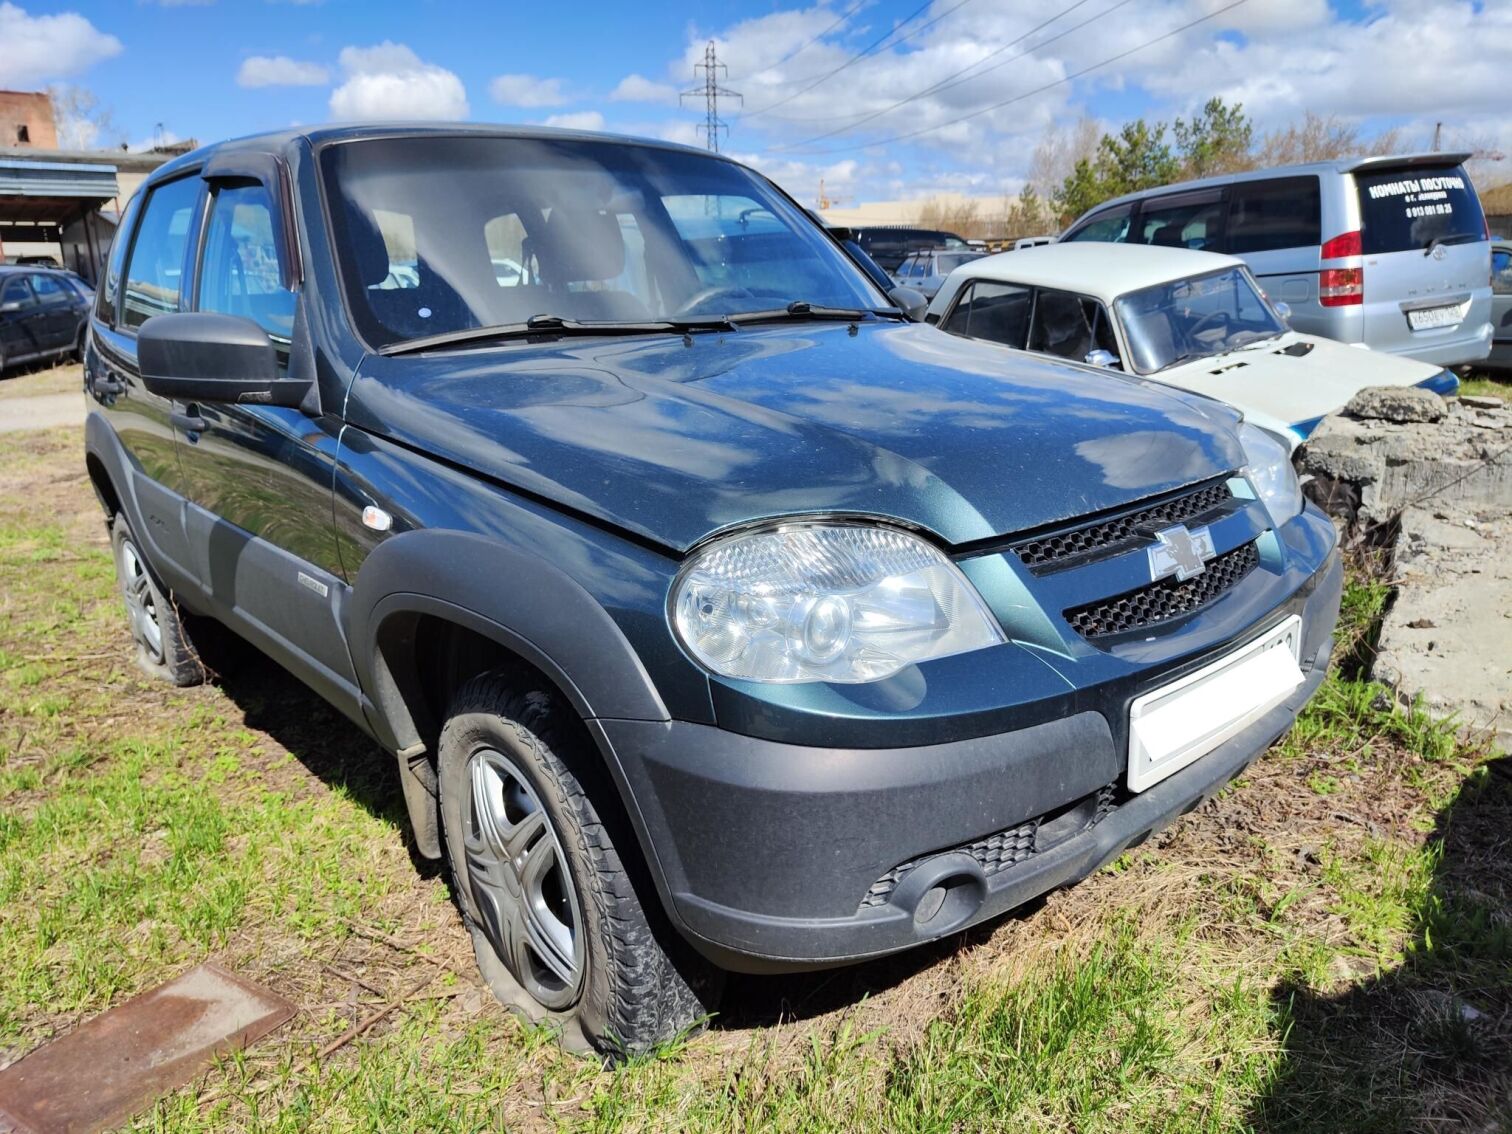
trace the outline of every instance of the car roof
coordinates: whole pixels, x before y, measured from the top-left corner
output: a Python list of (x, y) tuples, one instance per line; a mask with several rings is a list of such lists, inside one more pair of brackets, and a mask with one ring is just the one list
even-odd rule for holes
[(187, 167), (202, 164), (212, 153), (241, 151), (279, 154), (300, 139), (318, 145), (390, 137), (444, 137), (467, 136), (502, 138), (576, 140), (608, 142), (692, 153), (734, 161), (726, 156), (705, 149), (662, 140), (543, 126), (467, 123), (456, 122), (440, 123), (394, 121), (382, 123), (347, 123), (264, 132), (211, 143), (174, 159), (153, 172), (149, 180), (156, 183)]
[(1304, 163), (1269, 167), (1164, 184), (1115, 197), (1089, 209), (1074, 223), (1107, 207), (1165, 194), (1225, 186), (1239, 182), (1316, 174), (1367, 173), (1377, 169), (1389, 169), (1431, 165), (1459, 165), (1475, 156), (1469, 152), (1446, 152), (1424, 151), (1404, 154), (1357, 156)]
[(1171, 247), (1097, 242), (1077, 242), (1042, 245), (988, 256), (961, 266), (955, 271), (967, 276), (1079, 292), (1108, 302), (1132, 290), (1240, 265), (1244, 261), (1227, 255)]

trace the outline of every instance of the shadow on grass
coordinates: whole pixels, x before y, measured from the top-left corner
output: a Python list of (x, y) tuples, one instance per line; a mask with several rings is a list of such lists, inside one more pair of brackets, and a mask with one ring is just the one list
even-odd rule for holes
[(417, 872), (426, 879), (439, 875), (442, 865), (420, 855), (413, 842), (395, 760), (324, 699), (275, 662), (227, 632), (200, 634), (206, 640), (203, 659), (217, 687), (241, 710), (246, 727), (268, 734), (325, 784), (342, 790), (371, 814), (393, 825), (404, 839)]
[(1400, 1131), (1512, 1131), (1512, 902), (1512, 756), (1486, 763), (1467, 779), (1452, 802), (1439, 813), (1430, 841), (1436, 858), (1433, 881), (1417, 908), (1415, 937), (1402, 966), (1334, 997), (1292, 984), (1277, 988), (1272, 1006), (1285, 1039), (1283, 1061), (1266, 1094), (1255, 1104), (1251, 1124), (1268, 1134), (1318, 1131), (1324, 1122), (1331, 1134)]

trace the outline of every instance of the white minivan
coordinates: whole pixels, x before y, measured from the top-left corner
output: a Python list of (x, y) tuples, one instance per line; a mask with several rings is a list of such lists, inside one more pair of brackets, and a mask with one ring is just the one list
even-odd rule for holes
[(1430, 153), (1344, 159), (1220, 176), (1147, 190), (1112, 200), (1081, 216), (1061, 237), (1062, 242), (1102, 241), (1175, 247), (1229, 254), (1243, 259), (1272, 300), (1289, 304), (1294, 329), (1447, 367), (1480, 361), (1491, 352), (1491, 244), (1481, 204), (1463, 166), (1467, 153)]

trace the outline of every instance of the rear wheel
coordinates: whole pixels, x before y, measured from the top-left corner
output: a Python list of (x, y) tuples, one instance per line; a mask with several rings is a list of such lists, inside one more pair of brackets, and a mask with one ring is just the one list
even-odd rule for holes
[(696, 955), (667, 925), (631, 835), (614, 810), (602, 815), (592, 797), (613, 786), (592, 770), (602, 767), (578, 721), (544, 692), (525, 689), (505, 674), (488, 674), (470, 681), (457, 694), (440, 740), (440, 806), (456, 896), (471, 934), (481, 972), (500, 1001), (529, 1020), (555, 1029), (563, 1046), (578, 1052), (598, 1051), (614, 1057), (649, 1048), (697, 1025), (714, 1008), (724, 976)]
[(112, 524), (112, 542), (118, 577), (139, 666), (148, 674), (178, 686), (197, 685), (206, 679), (207, 672), (185, 626), (184, 616), (172, 598), (164, 592), (153, 575), (124, 514), (118, 514)]

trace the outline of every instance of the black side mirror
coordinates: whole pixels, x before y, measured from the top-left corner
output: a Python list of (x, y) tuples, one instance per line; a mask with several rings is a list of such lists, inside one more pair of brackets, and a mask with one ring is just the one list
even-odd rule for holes
[(896, 286), (887, 293), (891, 301), (905, 313), (909, 319), (915, 322), (923, 322), (928, 311), (930, 300), (917, 290), (904, 286)]
[(148, 319), (137, 333), (138, 360), (144, 386), (152, 393), (175, 400), (286, 406), (299, 406), (311, 386), (309, 382), (279, 377), (277, 354), (267, 332), (247, 318), (208, 312), (189, 312), (158, 315)]

